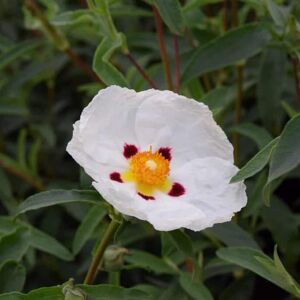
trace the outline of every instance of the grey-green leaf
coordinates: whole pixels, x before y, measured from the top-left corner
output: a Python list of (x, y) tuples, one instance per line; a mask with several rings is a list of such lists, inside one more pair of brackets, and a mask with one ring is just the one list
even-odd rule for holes
[(90, 238), (98, 224), (100, 223), (103, 218), (107, 213), (106, 209), (104, 207), (100, 206), (95, 206), (90, 209), (90, 210), (86, 216), (82, 221), (76, 232), (73, 242), (73, 252), (75, 255), (79, 253), (82, 248), (85, 244)]
[(263, 169), (267, 164), (269, 162), (272, 151), (278, 142), (278, 138), (276, 138), (270, 142), (251, 159), (246, 163), (246, 165), (241, 168), (235, 176), (231, 179), (231, 183), (238, 182), (246, 179), (254, 175)]
[(25, 282), (26, 272), (26, 271), (23, 265), (15, 261), (8, 261), (2, 265), (0, 269), (0, 293), (5, 293), (15, 291), (21, 291), (23, 288)]
[(206, 286), (203, 283), (199, 282), (194, 282), (189, 274), (183, 273), (181, 273), (179, 281), (181, 286), (192, 299), (199, 300), (213, 300), (213, 298), (210, 292)]
[(231, 65), (255, 55), (261, 51), (269, 41), (271, 37), (267, 29), (261, 24), (253, 24), (249, 25), (244, 25), (236, 29), (231, 30), (222, 36), (215, 39), (195, 52), (183, 73), (182, 81), (188, 81), (196, 77), (211, 71)]
[(50, 191), (42, 192), (29, 197), (25, 201), (21, 203), (18, 209), (18, 214), (24, 213), (28, 211), (59, 204), (73, 203), (78, 202), (94, 204), (102, 204), (100, 194), (94, 191), (76, 190), (52, 190)]
[(183, 30), (183, 18), (182, 16), (180, 4), (178, 0), (153, 0), (156, 5), (163, 20), (167, 25), (171, 31), (172, 32), (176, 34), (181, 34)]
[(282, 133), (279, 141), (271, 157), (269, 174), (268, 179), (268, 183), (276, 179), (290, 171), (299, 165), (300, 161), (300, 114), (298, 114), (288, 122), (284, 129)]

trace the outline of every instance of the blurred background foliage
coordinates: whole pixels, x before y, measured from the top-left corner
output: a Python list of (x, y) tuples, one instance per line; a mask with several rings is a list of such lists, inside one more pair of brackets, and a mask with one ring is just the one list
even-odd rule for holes
[[(0, 5), (0, 239), (0, 292), (28, 291), (47, 286), (55, 286), (33, 291), (27, 297), (17, 293), (0, 295), (0, 299), (74, 299), (85, 299), (86, 295), (91, 299), (202, 299), (294, 299), (300, 296), (300, 238), (299, 234), (300, 216), (300, 91), (299, 70), (300, 48), (300, 0), (260, 0), (68, 0), (1, 0)], [(220, 224), (199, 233), (178, 231), (166, 233), (155, 232), (149, 224), (128, 220), (124, 221), (115, 238), (115, 246), (107, 252), (103, 270), (97, 279), (98, 286), (82, 286), (76, 289), (71, 281), (64, 288), (56, 286), (73, 277), (76, 283), (81, 283), (87, 270), (95, 243), (99, 241), (108, 223), (108, 211), (99, 195), (92, 190), (91, 181), (65, 151), (66, 145), (71, 137), (73, 123), (79, 116), (83, 108), (100, 89), (112, 84), (130, 87), (138, 91), (150, 88), (170, 89), (209, 105), (216, 119), (234, 143), (236, 164), (242, 168), (232, 181), (246, 180), (249, 203), (230, 223)]]

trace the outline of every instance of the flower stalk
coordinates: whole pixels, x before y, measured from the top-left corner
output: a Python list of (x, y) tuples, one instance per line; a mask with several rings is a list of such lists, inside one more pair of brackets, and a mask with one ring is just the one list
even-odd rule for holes
[(84, 281), (84, 284), (93, 284), (94, 281), (98, 273), (98, 271), (101, 266), (103, 260), (103, 256), (106, 249), (113, 237), (120, 225), (120, 223), (118, 219), (112, 218), (112, 219), (99, 245), (93, 258), (91, 263)]
[(179, 49), (178, 36), (174, 34), (173, 36), (173, 40), (175, 55), (175, 72), (176, 76), (175, 91), (178, 93), (180, 89), (180, 54)]
[(100, 79), (86, 63), (82, 61), (78, 55), (72, 50), (68, 41), (66, 37), (58, 30), (51, 24), (40, 8), (34, 0), (25, 0), (25, 4), (27, 8), (35, 17), (39, 19), (43, 27), (50, 37), (55, 45), (60, 51), (64, 52), (77, 67), (81, 69), (81, 71), (89, 77), (94, 81), (103, 84), (102, 80)]
[(173, 86), (171, 74), (170, 70), (170, 66), (168, 57), (164, 40), (164, 34), (163, 27), (160, 15), (158, 10), (155, 5), (152, 6), (155, 22), (156, 30), (158, 41), (159, 41), (160, 51), (162, 62), (164, 69), (165, 76), (167, 83), (168, 88), (169, 90), (173, 90)]

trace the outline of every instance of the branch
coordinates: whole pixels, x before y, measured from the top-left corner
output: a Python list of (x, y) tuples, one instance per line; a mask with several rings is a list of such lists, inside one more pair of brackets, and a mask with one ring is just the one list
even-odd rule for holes
[(170, 71), (170, 67), (167, 53), (164, 40), (164, 33), (161, 18), (158, 10), (154, 4), (152, 7), (155, 21), (157, 37), (159, 42), (160, 50), (161, 57), (163, 65), (168, 88), (169, 90), (173, 90), (173, 85)]

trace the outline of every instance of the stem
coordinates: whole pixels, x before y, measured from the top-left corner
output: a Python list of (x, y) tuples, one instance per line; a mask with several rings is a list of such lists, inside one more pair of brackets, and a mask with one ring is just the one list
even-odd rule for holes
[[(244, 95), (243, 96), (243, 91), (244, 71), (244, 66), (238, 64), (237, 69), (237, 94), (235, 106), (235, 125), (237, 125), (240, 123), (241, 119), (242, 104)], [(236, 166), (239, 163), (238, 158), (240, 140), (240, 136), (239, 133), (235, 132), (233, 136), (234, 154), (234, 159)]]
[(157, 89), (158, 89), (157, 85), (155, 83), (146, 73), (141, 66), (134, 58), (131, 54), (132, 53), (129, 52), (125, 53), (126, 56), (132, 63), (136, 68), (138, 71), (142, 76), (149, 84), (152, 88)]
[(180, 89), (180, 56), (179, 49), (178, 36), (174, 34), (173, 36), (173, 40), (175, 53), (175, 72), (176, 76), (175, 91), (178, 93)]
[(229, 5), (228, 0), (223, 0), (223, 30), (225, 33), (228, 29), (228, 25), (229, 13)]
[(94, 81), (101, 83), (104, 83), (100, 79), (86, 63), (84, 63), (70, 47), (69, 43), (65, 36), (52, 25), (47, 18), (43, 13), (39, 6), (36, 4), (34, 0), (25, 0), (25, 5), (31, 12), (34, 15), (40, 20), (44, 28), (47, 32), (53, 41), (57, 48), (65, 53), (77, 67), (78, 67), (88, 76)]
[(77, 54), (69, 47), (63, 50), (67, 56), (71, 59), (76, 66), (80, 68), (83, 72), (84, 73), (92, 79), (94, 81), (103, 84), (103, 82), (92, 70), (87, 64), (83, 62)]
[(21, 179), (33, 187), (38, 191), (40, 192), (45, 190), (45, 188), (41, 182), (37, 179), (15, 168), (11, 165), (8, 164), (4, 161), (0, 159), (0, 166), (4, 169), (9, 173)]
[(232, 8), (232, 25), (233, 27), (237, 27), (239, 24), (238, 7), (238, 0), (231, 0)]
[(102, 258), (105, 251), (110, 242), (113, 237), (114, 234), (117, 230), (119, 226), (119, 222), (114, 219), (112, 219), (99, 245), (93, 258), (86, 276), (84, 282), (84, 284), (92, 284), (97, 274), (102, 262)]
[(173, 90), (173, 85), (170, 70), (169, 62), (167, 53), (164, 40), (164, 33), (161, 18), (158, 9), (157, 9), (154, 4), (152, 7), (154, 15), (157, 37), (159, 42), (160, 50), (161, 57), (163, 65), (168, 88), (169, 90)]
[(300, 106), (300, 82), (298, 73), (299, 69), (299, 59), (297, 57), (293, 57), (292, 59), (293, 69), (295, 85), (296, 92), (297, 98), (299, 104)]

